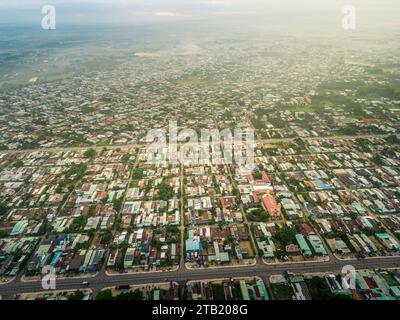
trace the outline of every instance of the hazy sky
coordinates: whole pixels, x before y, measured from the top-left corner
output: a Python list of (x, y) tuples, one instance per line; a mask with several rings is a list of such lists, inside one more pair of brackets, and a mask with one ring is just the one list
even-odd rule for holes
[(319, 19), (323, 21), (340, 19), (341, 9), (344, 5), (354, 5), (362, 22), (396, 23), (400, 16), (400, 0), (0, 0), (0, 24), (25, 24), (40, 25), (42, 6), (46, 4), (54, 5), (57, 10), (58, 25), (105, 24), (124, 24), (159, 21), (200, 20), (215, 20), (250, 19), (255, 18), (259, 20), (280, 19), (282, 25), (296, 19), (302, 20)]

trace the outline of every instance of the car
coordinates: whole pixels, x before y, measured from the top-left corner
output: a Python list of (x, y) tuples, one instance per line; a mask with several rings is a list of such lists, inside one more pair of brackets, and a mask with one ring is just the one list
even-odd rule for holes
[(82, 285), (87, 286), (89, 285), (89, 282), (88, 281), (84, 281), (83, 280)]

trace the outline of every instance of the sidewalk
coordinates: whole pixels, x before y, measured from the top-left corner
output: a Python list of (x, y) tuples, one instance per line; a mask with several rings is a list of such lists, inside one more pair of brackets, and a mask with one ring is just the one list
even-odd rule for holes
[(189, 263), (185, 263), (185, 267), (186, 269), (191, 271), (195, 270), (199, 270), (216, 269), (233, 268), (237, 267), (238, 268), (242, 267), (255, 266), (257, 265), (257, 259), (254, 258), (252, 262), (248, 264), (227, 265), (220, 266), (200, 267), (189, 267), (187, 264)]
[(295, 261), (285, 262), (270, 262), (272, 263), (267, 262), (262, 258), (263, 263), (266, 265), (291, 265), (296, 264), (313, 263), (324, 263), (332, 261), (328, 255), (325, 259), (312, 260), (293, 262)]
[[(68, 277), (56, 275), (56, 279), (60, 280), (79, 279), (93, 278), (97, 276), (100, 273), (98, 272), (97, 272), (93, 274), (92, 273), (88, 274), (83, 274), (78, 276)], [(26, 283), (33, 282), (37, 282), (41, 280), (41, 277), (39, 276), (31, 277), (27, 278), (24, 274), (19, 281)]]
[(2, 280), (0, 283), (0, 287), (2, 285), (6, 285), (11, 283), (12, 282), (16, 279), (16, 276), (14, 276), (14, 277), (8, 280), (3, 282)]
[[(400, 254), (391, 256), (380, 256), (370, 257), (366, 257), (362, 259), (357, 259), (356, 257), (342, 258), (338, 256), (336, 255), (338, 254), (334, 254), (335, 258), (340, 261), (361, 261), (365, 260), (382, 259), (390, 259), (399, 258), (400, 260)], [(399, 263), (400, 265), (400, 261), (399, 259)]]
[(115, 271), (110, 271), (106, 270), (105, 272), (106, 276), (112, 277), (117, 276), (123, 276), (137, 274), (151, 274), (162, 273), (166, 273), (175, 272), (179, 270), (179, 266), (176, 266), (170, 270), (165, 270), (147, 271), (129, 272), (122, 273)]

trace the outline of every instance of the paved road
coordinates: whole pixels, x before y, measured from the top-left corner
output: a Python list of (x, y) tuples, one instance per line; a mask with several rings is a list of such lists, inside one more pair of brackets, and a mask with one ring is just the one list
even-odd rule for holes
[[(84, 288), (91, 288), (95, 294), (105, 287), (109, 287), (121, 285), (144, 285), (169, 281), (184, 282), (190, 280), (213, 279), (219, 278), (259, 276), (265, 279), (270, 276), (276, 274), (281, 274), (286, 271), (297, 273), (338, 272), (340, 272), (345, 265), (351, 265), (358, 269), (366, 269), (393, 268), (400, 267), (400, 257), (393, 257), (389, 258), (376, 258), (361, 260), (355, 260), (343, 261), (335, 259), (328, 262), (313, 262), (290, 264), (284, 264), (268, 265), (261, 263), (251, 266), (219, 268), (214, 268), (195, 270), (190, 270), (181, 267), (178, 271), (170, 272), (139, 273), (108, 276), (103, 272), (94, 277), (89, 278), (65, 279), (61, 279), (57, 280), (57, 290), (67, 290), (83, 288), (82, 281), (88, 281), (90, 285)], [(4, 299), (11, 298), (14, 294), (43, 291), (40, 281), (28, 282), (20, 282), (19, 279), (8, 284), (0, 285), (0, 295)]]

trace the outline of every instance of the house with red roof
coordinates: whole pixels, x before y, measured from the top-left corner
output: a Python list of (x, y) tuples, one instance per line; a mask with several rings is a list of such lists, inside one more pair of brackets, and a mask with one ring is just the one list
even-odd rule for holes
[(271, 193), (266, 193), (262, 198), (263, 205), (265, 209), (269, 214), (273, 216), (280, 215), (281, 213), (281, 204), (279, 204), (276, 200), (275, 195), (274, 195)]
[(311, 234), (315, 234), (315, 230), (309, 225), (304, 223), (303, 225), (302, 223), (302, 228), (303, 232), (302, 232), (304, 236), (307, 236)]

